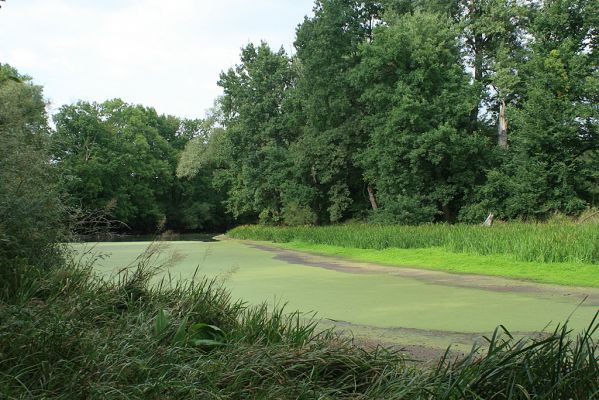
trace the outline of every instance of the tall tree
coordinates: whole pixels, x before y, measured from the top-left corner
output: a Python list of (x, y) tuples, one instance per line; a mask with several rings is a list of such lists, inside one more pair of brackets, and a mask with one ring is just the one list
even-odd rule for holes
[(484, 194), (482, 204), (505, 217), (544, 217), (555, 211), (576, 213), (588, 206), (597, 205), (599, 181), (599, 135), (598, 131), (599, 111), (599, 86), (597, 41), (599, 21), (596, 13), (599, 3), (595, 0), (552, 0), (531, 4), (528, 30), (532, 40), (526, 62), (520, 69), (522, 84), (520, 106), (511, 111), (510, 153), (505, 155), (503, 165), (490, 171), (488, 184), (481, 189)]
[(360, 156), (366, 179), (377, 190), (382, 208), (381, 215), (388, 221), (415, 223), (442, 219), (449, 221), (454, 220), (465, 198), (473, 189), (482, 172), (479, 160), (484, 160), (485, 139), (468, 131), (470, 110), (476, 99), (460, 62), (460, 54), (455, 27), (448, 18), (435, 14), (415, 12), (401, 16), (391, 24), (376, 29), (373, 42), (362, 47), (362, 62), (354, 72), (357, 85), (362, 87), (361, 105), (366, 112), (365, 127), (371, 133), (368, 146)]
[(322, 222), (337, 221), (347, 215), (351, 205), (357, 202), (356, 208), (364, 208), (366, 184), (362, 181), (362, 172), (355, 162), (356, 153), (365, 146), (367, 134), (360, 129), (359, 93), (350, 83), (350, 72), (360, 61), (359, 45), (371, 38), (373, 28), (379, 18), (382, 9), (378, 2), (345, 0), (324, 0), (315, 2), (314, 17), (305, 19), (298, 29), (295, 43), (300, 72), (298, 83), (299, 96), (306, 120), (302, 135), (296, 146), (295, 159), (304, 181), (312, 187), (317, 195), (312, 204)]
[(225, 146), (218, 151), (221, 167), (217, 176), (228, 189), (227, 209), (236, 217), (247, 217), (258, 214), (263, 221), (280, 221), (281, 213), (288, 197), (287, 188), (293, 188), (293, 173), (288, 148), (298, 135), (297, 127), (292, 118), (293, 113), (290, 107), (290, 95), (295, 82), (295, 73), (291, 66), (291, 61), (282, 49), (275, 52), (265, 42), (257, 46), (250, 44), (243, 48), (241, 54), (241, 64), (221, 74), (219, 85), (225, 90), (222, 100), (223, 124), (225, 129), (213, 145)]

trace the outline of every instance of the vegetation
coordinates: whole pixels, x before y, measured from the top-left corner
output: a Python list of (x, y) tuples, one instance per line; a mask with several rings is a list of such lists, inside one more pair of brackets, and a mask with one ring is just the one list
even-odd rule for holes
[(310, 244), (320, 244), (354, 248), (379, 250), (390, 248), (410, 249), (440, 247), (452, 252), (485, 255), (509, 255), (520, 261), (530, 261), (550, 263), (559, 262), (599, 263), (599, 227), (596, 223), (579, 225), (575, 224), (536, 224), (511, 223), (496, 225), (491, 228), (471, 225), (454, 225), (392, 226), (355, 224), (321, 227), (288, 227), (242, 226), (229, 231), (228, 235), (236, 238), (285, 242), (299, 241)]
[[(55, 118), (56, 131), (48, 126), (42, 89), (8, 65), (0, 65), (0, 398), (118, 399), (123, 398), (230, 398), (589, 399), (599, 393), (597, 315), (585, 332), (571, 332), (566, 325), (543, 337), (514, 339), (505, 328), (498, 329), (485, 346), (458, 360), (443, 358), (435, 369), (408, 365), (401, 354), (384, 348), (364, 349), (330, 331), (319, 332), (315, 321), (298, 314), (232, 301), (229, 292), (214, 281), (195, 276), (193, 280), (157, 279), (165, 265), (155, 244), (113, 280), (95, 276), (92, 264), (73, 259), (62, 243), (99, 221), (117, 219), (134, 230), (151, 232), (162, 226), (178, 230), (215, 229), (229, 224), (225, 211), (236, 219), (295, 225), (336, 222), (351, 218), (410, 223), (477, 220), (491, 211), (503, 218), (545, 218), (557, 210), (572, 215), (598, 204), (599, 157), (596, 0), (498, 1), (387, 1), (318, 0), (313, 15), (298, 26), (294, 58), (263, 44), (245, 46), (239, 65), (220, 76), (224, 95), (207, 120), (191, 121), (157, 114), (153, 109), (114, 100), (63, 106)], [(353, 246), (368, 249), (439, 247), (458, 252), (511, 256), (524, 261), (598, 263), (597, 226), (507, 224), (488, 229), (463, 226), (394, 227), (371, 225), (284, 229), (246, 227), (233, 231), (233, 235)]]
[(578, 224), (562, 222), (551, 224), (509, 223), (489, 227), (469, 225), (432, 225), (410, 226), (362, 224), (354, 224), (320, 227), (272, 227), (261, 225), (238, 227), (228, 232), (228, 236), (235, 238), (276, 242), (287, 248), (344, 257), (358, 261), (401, 266), (420, 267), (456, 273), (468, 273), (506, 277), (566, 285), (599, 287), (599, 275), (597, 271), (599, 260), (599, 227), (598, 223)]
[(161, 269), (154, 265), (158, 251), (154, 245), (115, 281), (99, 280), (87, 266), (57, 268), (40, 278), (38, 290), (1, 300), (0, 337), (0, 394), (5, 398), (176, 398), (194, 396), (209, 398), (427, 398), (444, 399), (469, 398), (559, 398), (586, 399), (598, 390), (597, 346), (593, 338), (599, 325), (594, 321), (588, 331), (574, 338), (565, 326), (543, 339), (512, 340), (508, 332), (499, 329), (489, 340), (488, 347), (459, 361), (441, 360), (438, 367), (429, 369), (407, 365), (399, 353), (380, 348), (365, 351), (329, 331), (317, 332), (314, 322), (303, 322), (298, 313), (286, 314), (282, 309), (268, 310), (264, 306), (254, 307), (231, 301), (228, 292), (213, 282), (200, 279), (186, 282), (165, 280), (150, 285), (153, 275)]
[(574, 262), (546, 263), (517, 261), (513, 256), (505, 255), (498, 255), (482, 256), (469, 253), (456, 253), (440, 248), (424, 248), (410, 249), (388, 248), (380, 250), (356, 248), (306, 243), (295, 241), (278, 245), (288, 249), (311, 252), (345, 258), (356, 261), (402, 267), (429, 269), (461, 274), (473, 274), (520, 279), (543, 283), (585, 287), (599, 287), (599, 277), (596, 264), (590, 264)]
[(159, 114), (153, 109), (115, 99), (99, 103), (82, 102), (63, 106), (55, 116), (56, 128), (52, 135), (52, 152), (66, 204), (88, 214), (122, 222), (121, 229), (154, 234), (160, 225), (178, 231), (223, 230), (235, 224), (260, 222), (290, 226), (359, 220), (381, 223), (479, 222), (492, 213), (499, 219), (545, 220), (556, 212), (574, 216), (599, 205), (599, 157), (597, 49), (597, 0), (493, 1), (317, 0), (311, 15), (297, 27), (293, 57), (264, 43), (243, 46), (239, 64), (222, 73), (218, 82), (224, 92), (203, 120), (187, 120)]
[(245, 46), (238, 65), (223, 73), (219, 82), (225, 93), (219, 103), (222, 114), (219, 131), (209, 138), (209, 145), (189, 143), (183, 154), (196, 161), (179, 170), (182, 176), (192, 176), (214, 167), (214, 180), (225, 195), (226, 210), (237, 219), (287, 225), (320, 224), (355, 219), (386, 223), (416, 224), (430, 222), (481, 222), (490, 212), (502, 219), (544, 220), (557, 211), (573, 216), (598, 204), (599, 160), (597, 49), (597, 0), (499, 1), (382, 1), (318, 0), (313, 13), (297, 27), (294, 57), (272, 49), (265, 43)]
[[(12, 229), (22, 229), (21, 219), (41, 224), (29, 238), (31, 248), (47, 251), (35, 243), (38, 238), (60, 235), (60, 230), (43, 231), (41, 226), (65, 211), (58, 204), (48, 213), (29, 212), (61, 191), (65, 205), (89, 215), (104, 215), (137, 232), (155, 232), (159, 226), (177, 230), (215, 230), (248, 220), (287, 225), (322, 224), (350, 219), (404, 223), (477, 221), (492, 212), (501, 218), (545, 219), (557, 211), (573, 215), (598, 204), (599, 154), (596, 60), (596, 0), (554, 0), (542, 2), (434, 2), (326, 0), (315, 3), (314, 14), (297, 28), (295, 57), (273, 50), (265, 43), (243, 47), (240, 64), (222, 74), (219, 83), (225, 93), (205, 120), (186, 120), (157, 114), (154, 109), (112, 100), (100, 104), (83, 102), (63, 106), (55, 118), (56, 132), (48, 128), (40, 86), (20, 85), (25, 78), (9, 67), (3, 66), (3, 115), (4, 145), (9, 150), (24, 142), (23, 151), (7, 151), (5, 158), (20, 157), (20, 168), (3, 168), (5, 187), (27, 193), (19, 175), (26, 165), (32, 172), (25, 180), (32, 186), (45, 179), (45, 200), (23, 195), (17, 204), (2, 203), (2, 238), (7, 252)], [(451, 239), (432, 238), (427, 246), (443, 246), (451, 250), (489, 254), (515, 251), (518, 260), (549, 262), (597, 262), (597, 251), (592, 230), (573, 251), (562, 254), (560, 231), (541, 239), (487, 236), (508, 235), (497, 229), (480, 236), (474, 227), (474, 237), (454, 232)], [(50, 142), (52, 168), (45, 168), (49, 161), (34, 154), (37, 164), (26, 158), (34, 151), (48, 152)], [(384, 238), (372, 248), (386, 247)], [(81, 223), (74, 228), (86, 233)]]
[[(329, 331), (317, 332), (314, 322), (302, 322), (299, 315), (231, 301), (228, 292), (211, 281), (199, 279), (185, 282), (153, 279), (166, 265), (159, 261), (159, 248), (153, 245), (115, 280), (99, 279), (88, 264), (73, 261), (60, 245), (67, 231), (69, 221), (53, 178), (57, 167), (44, 144), (47, 137), (36, 121), (44, 122), (40, 90), (10, 68), (2, 67), (7, 78), (0, 82), (3, 110), (0, 134), (2, 149), (2, 233), (0, 261), (0, 398), (150, 398), (179, 397), (236, 398), (374, 398), (378, 397), (417, 398), (529, 398), (566, 397), (585, 400), (597, 392), (597, 345), (593, 338), (599, 326), (594, 320), (587, 331), (574, 338), (565, 326), (547, 338), (514, 340), (507, 333), (490, 337), (488, 349), (452, 363), (442, 359), (437, 369), (420, 369), (406, 364), (400, 354), (382, 348), (366, 351)], [(25, 160), (32, 167), (30, 175), (20, 178)], [(16, 222), (12, 213), (21, 213), (24, 219)], [(18, 207), (22, 200), (29, 210)]]
[[(197, 230), (217, 230), (227, 226), (229, 220), (220, 210), (221, 197), (213, 188), (207, 177), (200, 175), (189, 179), (176, 177), (175, 173), (180, 154), (186, 144), (193, 140), (204, 140), (207, 134), (209, 121), (183, 120), (172, 116), (158, 115), (154, 109), (127, 104), (117, 98), (100, 104), (83, 102), (63, 106), (55, 116), (56, 130), (52, 136), (53, 158), (61, 175), (61, 190), (68, 195), (66, 201), (68, 205), (81, 209), (84, 214), (115, 220), (114, 229), (153, 233), (160, 227), (182, 231)], [(87, 233), (83, 224), (81, 233)]]
[(29, 77), (20, 74), (8, 65), (0, 65), (0, 296), (9, 294), (25, 283), (20, 280), (25, 277), (34, 279), (34, 274), (24, 276), (18, 272), (23, 268), (46, 268), (62, 261), (60, 242), (67, 238), (67, 230), (62, 222), (66, 220), (66, 210), (60, 200), (57, 175), (49, 162), (48, 150), (49, 132), (41, 86), (33, 85)]

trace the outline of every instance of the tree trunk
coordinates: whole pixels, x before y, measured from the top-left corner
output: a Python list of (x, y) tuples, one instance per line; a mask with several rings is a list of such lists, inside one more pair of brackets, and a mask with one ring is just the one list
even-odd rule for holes
[(502, 149), (508, 149), (509, 145), (508, 144), (508, 139), (507, 135), (508, 129), (508, 122), (506, 116), (506, 106), (505, 99), (501, 99), (500, 110), (498, 120), (498, 146)]
[[(483, 39), (481, 34), (475, 34), (472, 40), (473, 58), (474, 56), (473, 65), (473, 81), (475, 85), (482, 85), (483, 77), (483, 52), (482, 47)], [(476, 130), (478, 123), (478, 117), (480, 106), (480, 99), (477, 99), (477, 102), (470, 115), (471, 129), (472, 131)]]
[(373, 210), (377, 210), (378, 208), (378, 207), (374, 193), (372, 188), (369, 184), (367, 188), (368, 191), (369, 199)]
[[(483, 71), (484, 63), (484, 39), (482, 34), (478, 32), (476, 25), (471, 22), (470, 25), (472, 36), (467, 39), (471, 47), (471, 53), (473, 65), (473, 84), (482, 86), (484, 77)], [(468, 16), (471, 21), (479, 21), (482, 16), (481, 6), (478, 1), (474, 0), (468, 1)], [(478, 116), (480, 108), (481, 100), (479, 97), (475, 106), (472, 110), (470, 116), (470, 128), (473, 133), (476, 130), (478, 125)], [(479, 89), (484, 90), (484, 88)]]
[(453, 222), (454, 218), (454, 216), (449, 206), (449, 204), (443, 204), (441, 208), (442, 210), (445, 221), (450, 223)]

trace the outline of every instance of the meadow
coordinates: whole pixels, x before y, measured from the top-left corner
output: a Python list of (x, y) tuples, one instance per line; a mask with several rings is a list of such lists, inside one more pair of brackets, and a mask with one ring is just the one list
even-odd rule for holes
[(505, 223), (487, 227), (472, 225), (430, 225), (414, 226), (353, 224), (319, 227), (277, 227), (257, 225), (238, 227), (227, 233), (232, 238), (267, 241), (281, 243), (286, 247), (344, 257), (356, 260), (402, 266), (422, 267), (457, 273), (469, 273), (501, 276), (554, 284), (599, 287), (599, 224), (547, 223)]

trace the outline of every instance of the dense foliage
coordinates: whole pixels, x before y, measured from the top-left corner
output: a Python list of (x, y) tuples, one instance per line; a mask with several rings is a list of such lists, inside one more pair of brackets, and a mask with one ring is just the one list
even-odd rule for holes
[[(226, 194), (226, 209), (236, 217), (293, 225), (369, 218), (381, 222), (418, 223), (436, 221), (479, 221), (491, 212), (502, 218), (545, 218), (557, 211), (574, 215), (599, 203), (598, 62), (598, 0), (496, 1), (492, 0), (418, 1), (391, 0), (383, 1), (317, 0), (313, 14), (298, 26), (293, 57), (270, 49), (266, 43), (244, 47), (239, 65), (222, 74), (221, 127), (209, 138), (208, 155), (205, 144), (186, 146), (187, 159), (198, 159), (197, 166), (213, 165), (215, 179)], [(196, 175), (188, 163), (184, 176)]]
[(40, 86), (32, 84), (30, 78), (20, 74), (9, 65), (0, 65), (0, 297), (10, 296), (22, 282), (19, 271), (24, 268), (35, 270), (47, 268), (61, 261), (61, 242), (67, 237), (64, 225), (66, 211), (60, 198), (56, 173), (50, 162), (48, 147), (49, 133), (42, 90)]
[[(51, 136), (53, 164), (61, 178), (58, 189), (66, 194), (66, 205), (80, 209), (92, 223), (98, 219), (118, 221), (121, 229), (149, 233), (163, 227), (179, 231), (224, 229), (234, 222), (260, 222), (289, 225), (324, 224), (357, 219), (384, 223), (479, 222), (491, 212), (501, 219), (546, 219), (557, 211), (572, 216), (599, 205), (599, 88), (597, 36), (599, 0), (496, 1), (492, 0), (417, 1), (395, 0), (317, 0), (313, 12), (297, 27), (294, 56), (263, 43), (244, 46), (239, 64), (220, 75), (223, 95), (203, 120), (186, 120), (159, 114), (153, 109), (113, 99), (100, 104), (84, 102), (63, 106), (55, 117), (56, 129)], [(37, 91), (36, 121), (27, 122), (31, 115), (10, 123), (12, 135), (4, 135), (5, 144), (23, 126), (38, 133), (28, 149), (38, 148), (48, 137), (40, 89), (15, 81), (3, 77), (3, 96), (17, 96), (15, 89)], [(33, 162), (30, 184), (49, 169), (36, 169)], [(1, 121), (6, 132), (9, 122)]]
[(172, 116), (158, 115), (154, 109), (126, 104), (118, 98), (101, 104), (84, 102), (63, 106), (55, 117), (56, 131), (52, 136), (54, 162), (62, 176), (62, 188), (68, 195), (68, 202), (71, 206), (81, 208), (86, 214), (114, 220), (113, 228), (128, 228), (137, 232), (154, 232), (160, 227), (179, 230), (219, 229), (226, 225), (227, 219), (220, 210), (221, 195), (214, 190), (210, 181), (210, 171), (203, 171), (192, 178), (177, 178), (175, 173), (181, 151), (190, 140), (203, 140), (208, 129), (206, 121), (182, 120)]
[(572, 216), (599, 205), (599, 88), (597, 36), (599, 0), (462, 0), (444, 1), (368, 0), (317, 0), (312, 14), (297, 27), (294, 54), (272, 49), (267, 43), (247, 44), (241, 51), (240, 64), (222, 73), (218, 82), (224, 93), (204, 120), (186, 120), (158, 114), (153, 109), (112, 100), (100, 104), (81, 102), (63, 107), (55, 117), (54, 156), (70, 206), (79, 207), (91, 215), (103, 215), (139, 232), (154, 232), (159, 225), (179, 231), (221, 229), (233, 222), (261, 222), (286, 225), (325, 224), (355, 219), (389, 223), (416, 224), (428, 222), (478, 222), (491, 213), (503, 219), (544, 219), (559, 211)]

